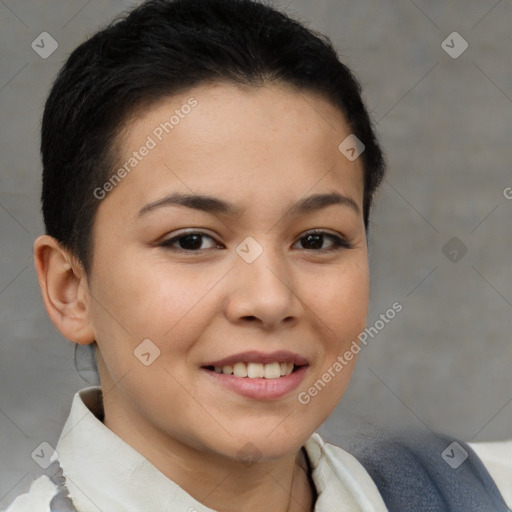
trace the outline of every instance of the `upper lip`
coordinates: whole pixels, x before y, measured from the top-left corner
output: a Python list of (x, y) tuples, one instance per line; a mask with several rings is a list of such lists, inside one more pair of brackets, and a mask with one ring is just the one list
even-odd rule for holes
[(202, 366), (208, 366), (221, 367), (241, 362), (250, 363), (257, 363), (266, 364), (276, 362), (291, 362), (298, 366), (307, 365), (309, 364), (307, 359), (295, 353), (288, 351), (277, 351), (270, 353), (266, 353), (258, 351), (247, 351), (236, 354), (214, 361), (208, 363)]

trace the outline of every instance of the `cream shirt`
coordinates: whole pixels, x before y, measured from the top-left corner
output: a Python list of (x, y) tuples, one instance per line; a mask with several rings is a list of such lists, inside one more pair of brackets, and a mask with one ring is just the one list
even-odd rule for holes
[[(101, 412), (101, 387), (91, 387), (75, 393), (70, 413), (56, 447), (59, 461), (62, 467), (70, 497), (79, 512), (216, 512), (200, 503), (163, 474), (139, 453), (110, 430), (99, 419)], [(360, 463), (352, 456), (338, 447), (325, 443), (318, 434), (314, 434), (304, 445), (312, 470), (312, 478), (318, 495), (314, 512), (383, 512), (387, 509), (373, 481)], [(28, 493), (18, 496), (6, 512), (50, 512), (50, 503), (58, 488), (45, 474), (34, 480)]]

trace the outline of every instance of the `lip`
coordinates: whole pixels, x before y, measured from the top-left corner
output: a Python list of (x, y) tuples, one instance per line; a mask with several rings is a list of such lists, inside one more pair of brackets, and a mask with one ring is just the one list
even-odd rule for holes
[(209, 366), (220, 366), (233, 365), (238, 362), (267, 364), (275, 362), (291, 362), (298, 366), (306, 366), (310, 364), (307, 359), (300, 355), (289, 351), (276, 351), (271, 353), (267, 353), (256, 351), (246, 351), (226, 357), (222, 359), (206, 363), (202, 365), (203, 368)]
[[(273, 379), (257, 378), (239, 377), (215, 372), (203, 367), (201, 371), (216, 384), (220, 385), (236, 393), (245, 397), (257, 400), (277, 400), (287, 395), (299, 387), (305, 376), (309, 366), (305, 364), (297, 367), (291, 374)], [(231, 358), (219, 361), (221, 362), (234, 360)], [(239, 363), (242, 359), (236, 359)], [(248, 361), (251, 362), (262, 362), (260, 361)]]

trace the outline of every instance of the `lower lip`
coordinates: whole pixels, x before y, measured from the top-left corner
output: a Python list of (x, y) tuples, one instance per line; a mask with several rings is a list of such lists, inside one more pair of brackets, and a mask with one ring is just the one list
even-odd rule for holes
[(246, 378), (214, 372), (203, 368), (202, 370), (218, 383), (239, 394), (246, 397), (258, 400), (276, 400), (281, 398), (298, 388), (304, 377), (307, 370), (307, 366), (300, 366), (295, 371), (288, 375), (273, 379), (257, 378)]

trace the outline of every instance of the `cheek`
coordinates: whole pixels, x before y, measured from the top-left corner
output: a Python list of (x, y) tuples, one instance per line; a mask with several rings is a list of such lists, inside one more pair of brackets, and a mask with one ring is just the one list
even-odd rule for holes
[(359, 351), (357, 337), (364, 330), (368, 309), (369, 289), (368, 266), (363, 258), (344, 265), (338, 271), (330, 273), (330, 278), (324, 280), (321, 292), (312, 297), (311, 309), (318, 318), (317, 329), (321, 336), (322, 344), (318, 346), (318, 360), (314, 367), (309, 380), (299, 396), (299, 403), (315, 411), (315, 416), (324, 420), (332, 411), (340, 399), (348, 385)]
[(312, 297), (311, 306), (321, 319), (332, 343), (329, 344), (330, 351), (341, 350), (346, 343), (352, 341), (352, 337), (364, 329), (368, 309), (369, 291), (368, 264), (363, 260), (349, 263), (326, 276), (320, 290)]
[[(148, 263), (125, 257), (116, 260), (117, 264), (99, 268), (95, 275), (92, 289), (91, 313), (97, 340), (100, 347), (105, 346), (105, 356), (122, 361), (122, 351), (126, 354), (125, 361), (143, 340), (150, 339), (161, 349), (162, 355), (176, 358), (181, 352), (185, 353), (188, 348), (189, 341), (199, 334), (215, 313), (215, 305), (211, 303), (209, 292), (215, 285), (222, 273), (196, 267), (192, 270), (185, 270), (160, 263)], [(205, 310), (205, 303), (209, 309)]]
[(315, 297), (312, 309), (319, 320), (317, 327), (320, 337), (317, 354), (318, 360), (312, 370), (310, 377), (297, 396), (298, 403), (307, 411), (308, 416), (315, 419), (315, 426), (323, 423), (332, 412), (343, 395), (349, 383), (359, 351), (357, 337), (364, 330), (368, 308), (369, 285), (368, 280), (368, 270), (366, 265), (354, 264), (335, 273), (325, 285), (323, 292)]

